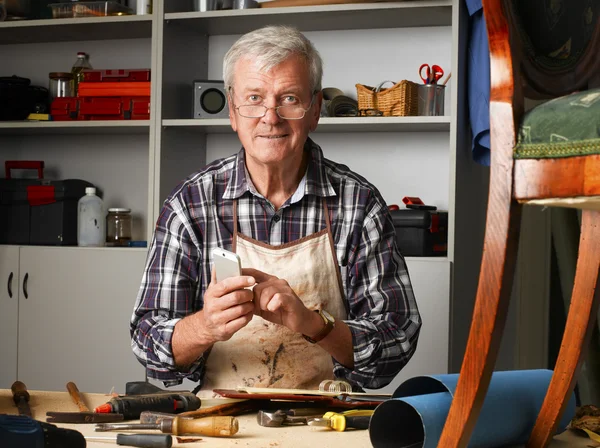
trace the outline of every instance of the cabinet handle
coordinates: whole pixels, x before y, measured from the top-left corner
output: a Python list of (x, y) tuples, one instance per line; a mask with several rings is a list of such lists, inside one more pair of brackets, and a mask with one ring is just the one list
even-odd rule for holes
[(24, 277), (23, 284), (23, 290), (24, 296), (27, 300), (28, 298), (27, 286), (28, 278), (28, 273), (26, 273)]
[(13, 272), (11, 272), (8, 278), (7, 289), (9, 298), (11, 298), (13, 297), (12, 288)]

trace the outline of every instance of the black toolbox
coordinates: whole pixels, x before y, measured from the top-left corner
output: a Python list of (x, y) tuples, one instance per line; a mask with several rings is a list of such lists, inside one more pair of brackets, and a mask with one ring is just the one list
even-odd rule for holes
[(424, 206), (413, 206), (416, 208), (396, 209), (390, 208), (390, 212), (396, 232), (396, 240), (400, 251), (403, 256), (443, 256), (447, 255), (448, 225), (448, 213), (443, 211), (437, 211), (435, 207), (422, 205)]
[[(79, 199), (85, 195), (85, 188), (94, 186), (90, 182), (76, 179), (53, 181), (43, 179), (43, 162), (17, 162), (7, 161), (6, 166), (6, 179), (0, 179), (0, 244), (45, 245), (77, 245), (77, 209)], [(38, 169), (38, 179), (12, 179), (10, 175), (11, 169)]]

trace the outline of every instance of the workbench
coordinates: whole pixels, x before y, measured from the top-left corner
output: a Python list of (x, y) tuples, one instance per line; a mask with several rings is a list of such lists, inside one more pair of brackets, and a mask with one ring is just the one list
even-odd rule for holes
[[(308, 448), (327, 447), (366, 448), (371, 446), (368, 430), (357, 430), (338, 432), (319, 427), (305, 426), (290, 426), (278, 428), (263, 427), (258, 425), (255, 413), (236, 417), (239, 421), (239, 431), (234, 437), (220, 438), (201, 436), (201, 441), (190, 443), (178, 443), (173, 436), (173, 447), (182, 447), (193, 448), (204, 447), (265, 448)], [(73, 402), (68, 392), (51, 392), (30, 390), (30, 406), (34, 420), (46, 422), (46, 411), (78, 412), (78, 407)], [(576, 436), (569, 431), (557, 436), (550, 446), (554, 448), (569, 448), (597, 446), (591, 439)], [(0, 413), (16, 415), (18, 412), (12, 400), (12, 392), (8, 389), (0, 389)], [(114, 435), (118, 432), (94, 432), (94, 424), (59, 424), (58, 426), (77, 430), (86, 436), (97, 436)], [(83, 400), (90, 410), (112, 398), (108, 394), (91, 393), (82, 393)], [(113, 442), (88, 442), (88, 448), (105, 448), (117, 445)], [(202, 400), (202, 408), (228, 402), (224, 400), (213, 400)], [(147, 433), (161, 434), (159, 431), (143, 431)]]

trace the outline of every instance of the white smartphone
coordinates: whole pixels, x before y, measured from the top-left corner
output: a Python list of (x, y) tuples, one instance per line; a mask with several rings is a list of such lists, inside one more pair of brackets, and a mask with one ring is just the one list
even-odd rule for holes
[(216, 279), (218, 283), (229, 277), (238, 276), (242, 275), (241, 261), (238, 255), (230, 251), (216, 247), (212, 252), (214, 263), (214, 268), (216, 272)]

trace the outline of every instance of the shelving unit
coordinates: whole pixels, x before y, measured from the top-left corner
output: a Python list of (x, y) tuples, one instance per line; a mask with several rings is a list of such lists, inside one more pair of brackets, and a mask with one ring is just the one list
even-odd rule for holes
[(106, 133), (115, 134), (148, 134), (150, 127), (150, 120), (137, 120), (133, 121), (85, 121), (71, 122), (67, 121), (31, 122), (0, 122), (0, 135), (57, 135), (80, 134)]
[[(0, 60), (9, 62), (0, 69), (0, 76), (15, 75), (32, 78), (32, 84), (46, 85), (46, 72), (68, 70), (76, 52), (92, 47), (93, 68), (152, 68), (151, 119), (143, 121), (45, 122), (0, 122), (0, 152), (4, 159), (43, 159), (62, 178), (83, 178), (100, 186), (110, 206), (128, 206), (138, 215), (137, 238), (150, 240), (163, 200), (181, 180), (217, 157), (237, 152), (240, 144), (227, 119), (192, 120), (192, 81), (196, 79), (219, 79), (222, 55), (238, 35), (267, 24), (286, 24), (298, 27), (316, 44), (325, 61), (324, 87), (336, 85), (352, 95), (355, 81), (368, 84), (389, 76), (417, 81), (416, 68), (423, 62), (436, 63), (440, 61), (453, 70), (452, 81), (459, 80), (447, 95), (447, 115), (438, 117), (388, 117), (322, 118), (313, 137), (322, 146), (327, 157), (350, 166), (378, 186), (387, 202), (398, 203), (403, 195), (426, 195), (422, 198), (450, 211), (448, 257), (407, 257), (407, 261), (425, 322), (418, 353), (403, 374), (439, 373), (447, 369), (448, 354), (444, 343), (449, 337), (452, 264), (454, 260), (455, 163), (457, 142), (464, 111), (458, 107), (462, 86), (462, 58), (457, 49), (465, 33), (458, 30), (465, 10), (460, 0), (428, 0), (202, 12), (189, 11), (192, 2), (182, 0), (155, 0), (153, 15), (12, 22), (0, 22)], [(109, 249), (76, 250), (87, 259), (109, 260), (112, 253)], [(125, 264), (114, 283), (140, 276), (138, 259), (130, 271)], [(132, 308), (135, 298), (130, 291), (128, 296), (106, 297), (106, 307), (129, 300)], [(58, 282), (67, 283), (72, 273), (61, 271), (58, 265), (49, 267)], [(28, 247), (26, 260), (31, 260), (36, 249)], [(29, 267), (21, 261), (21, 277)], [(35, 62), (28, 61), (26, 55), (35, 54)], [(432, 275), (442, 280), (432, 285)], [(0, 292), (0, 309), (5, 298)], [(63, 252), (55, 248), (50, 254)]]
[[(450, 128), (450, 117), (440, 116), (433, 117), (360, 117), (356, 118), (346, 117), (322, 117), (315, 133), (365, 132), (448, 132)], [(202, 133), (233, 133), (228, 119), (167, 119), (162, 121), (163, 128), (174, 127), (184, 128), (190, 130), (196, 130)]]

